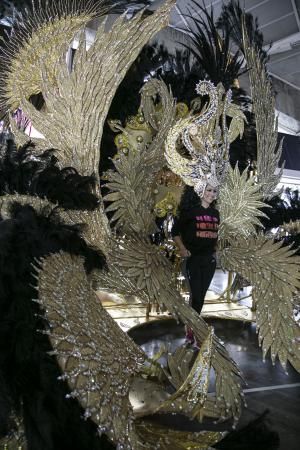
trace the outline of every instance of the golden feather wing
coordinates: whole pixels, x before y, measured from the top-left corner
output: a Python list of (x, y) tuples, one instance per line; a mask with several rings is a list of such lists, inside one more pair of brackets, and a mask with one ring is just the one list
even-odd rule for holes
[(67, 52), (68, 47), (73, 39), (76, 33), (81, 29), (92, 19), (94, 15), (92, 11), (81, 12), (80, 14), (70, 14), (70, 11), (66, 11), (66, 15), (62, 17), (50, 11), (44, 9), (43, 11), (37, 10), (28, 18), (26, 22), (22, 20), (19, 26), (21, 32), (12, 33), (11, 41), (7, 45), (4, 54), (1, 55), (4, 59), (1, 70), (2, 85), (1, 90), (1, 102), (5, 107), (6, 111), (13, 111), (20, 107), (21, 103), (24, 98), (28, 99), (33, 95), (39, 94), (43, 89), (43, 74), (41, 70), (41, 65), (43, 66), (50, 83), (55, 87), (57, 80), (57, 63), (62, 54)]
[[(168, 23), (169, 12), (173, 4), (173, 0), (168, 0), (150, 17), (144, 18), (142, 12), (137, 14), (130, 20), (126, 20), (124, 16), (119, 17), (107, 33), (104, 29), (104, 23), (99, 28), (96, 34), (95, 41), (87, 51), (85, 40), (81, 39), (77, 50), (72, 72), (68, 73), (64, 53), (55, 61), (56, 75), (56, 82), (54, 86), (45, 63), (41, 64), (42, 80), (42, 92), (45, 96), (46, 104), (45, 111), (38, 111), (24, 98), (21, 103), (22, 108), (35, 127), (46, 138), (49, 148), (57, 148), (61, 166), (73, 166), (83, 175), (98, 173), (100, 156), (100, 144), (104, 123), (112, 100), (118, 87), (131, 64), (152, 35)], [(49, 24), (49, 30), (50, 36), (52, 31)]]
[(237, 272), (247, 279), (253, 287), (252, 295), (256, 306), (256, 320), (259, 331), (258, 337), (265, 357), (268, 351), (271, 350), (271, 358), (274, 363), (277, 356), (285, 369), (288, 360), (300, 372), (300, 356), (299, 345), (300, 329), (293, 316), (293, 298), (300, 286), (300, 258), (289, 248), (262, 235), (245, 239), (231, 239), (229, 247), (222, 252), (224, 266), (228, 269)]
[(220, 239), (226, 239), (237, 236), (249, 236), (257, 233), (257, 228), (262, 226), (259, 219), (266, 216), (260, 209), (267, 206), (261, 199), (261, 191), (262, 185), (255, 183), (253, 178), (248, 178), (247, 169), (241, 174), (237, 165), (234, 170), (230, 166), (227, 172), (225, 181), (220, 190), (220, 195), (218, 204), (221, 220), (219, 235)]
[(275, 115), (275, 99), (272, 87), (265, 65), (261, 60), (258, 53), (254, 47), (250, 45), (246, 30), (246, 26), (243, 23), (243, 45), (247, 64), (250, 69), (249, 73), (253, 111), (255, 115), (257, 140), (257, 179), (261, 186), (261, 191), (263, 198), (272, 198), (275, 194), (275, 190), (279, 182), (282, 175), (282, 168), (278, 171), (280, 157), (282, 152), (282, 140), (278, 145), (278, 120)]
[(119, 159), (114, 161), (116, 171), (108, 171), (107, 176), (108, 182), (106, 186), (111, 192), (105, 196), (105, 200), (111, 202), (106, 211), (114, 211), (114, 213), (111, 220), (117, 224), (124, 231), (138, 233), (146, 236), (156, 231), (156, 226), (154, 221), (153, 206), (154, 202), (153, 195), (153, 182), (155, 175), (164, 165), (165, 161), (162, 149), (163, 143), (167, 133), (173, 123), (175, 115), (175, 103), (173, 98), (167, 87), (162, 81), (156, 80), (152, 80), (145, 84), (142, 90), (142, 101), (141, 105), (146, 117), (151, 116), (151, 103), (153, 107), (152, 93), (158, 94), (160, 98), (162, 106), (162, 112), (156, 135), (150, 144), (137, 152), (130, 150), (127, 155), (120, 154)]
[(129, 402), (129, 391), (133, 378), (138, 372), (144, 361), (144, 355), (142, 351), (118, 326), (103, 308), (92, 289), (85, 273), (82, 258), (64, 253), (58, 253), (50, 256), (42, 260), (38, 269), (38, 300), (45, 312), (46, 318), (50, 325), (50, 330), (45, 331), (49, 336), (62, 371), (62, 378), (68, 381), (70, 388), (70, 397), (77, 398), (81, 403), (85, 411), (85, 417), (90, 417), (99, 426), (99, 432), (105, 432), (115, 443), (126, 444), (130, 441), (131, 426), (133, 418), (131, 406)]

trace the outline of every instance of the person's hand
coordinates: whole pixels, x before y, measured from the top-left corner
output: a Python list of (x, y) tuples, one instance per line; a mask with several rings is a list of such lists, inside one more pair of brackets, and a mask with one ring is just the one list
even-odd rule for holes
[(179, 248), (179, 253), (181, 257), (185, 258), (191, 256), (191, 254), (189, 250), (187, 250), (184, 246)]

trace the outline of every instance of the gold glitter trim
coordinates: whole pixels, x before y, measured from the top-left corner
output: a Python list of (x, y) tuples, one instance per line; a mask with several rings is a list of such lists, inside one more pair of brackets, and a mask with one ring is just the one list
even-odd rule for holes
[(275, 99), (271, 83), (264, 64), (260, 59), (258, 51), (250, 45), (245, 26), (243, 23), (243, 44), (244, 52), (248, 67), (250, 68), (249, 73), (252, 103), (253, 111), (255, 115), (257, 142), (257, 179), (261, 186), (261, 193), (264, 198), (271, 198), (276, 194), (275, 190), (282, 176), (283, 168), (277, 171), (282, 151), (282, 140), (278, 145), (278, 119), (275, 115)]
[(237, 271), (253, 285), (252, 295), (256, 308), (256, 321), (259, 332), (258, 336), (263, 352), (264, 359), (269, 349), (271, 352), (271, 359), (274, 364), (277, 355), (284, 369), (288, 361), (294, 366), (296, 370), (300, 371), (300, 352), (299, 345), (300, 329), (293, 316), (293, 298), (300, 286), (300, 257), (294, 255), (295, 251), (262, 235), (255, 237), (242, 238), (237, 236), (230, 241), (230, 246), (221, 252), (224, 266), (230, 270)]
[(138, 372), (145, 359), (143, 352), (118, 326), (100, 304), (96, 295), (91, 288), (84, 269), (83, 259), (61, 252), (44, 259), (39, 263), (38, 274), (38, 300), (45, 312), (45, 316), (51, 324), (51, 329), (41, 332), (48, 335), (54, 348), (52, 354), (56, 356), (63, 373), (60, 380), (67, 380), (71, 390), (69, 398), (78, 398), (85, 411), (83, 416), (90, 417), (97, 424), (99, 433), (104, 432), (115, 442), (125, 445), (129, 445), (132, 431), (132, 410), (129, 400), (129, 391), (133, 378)]

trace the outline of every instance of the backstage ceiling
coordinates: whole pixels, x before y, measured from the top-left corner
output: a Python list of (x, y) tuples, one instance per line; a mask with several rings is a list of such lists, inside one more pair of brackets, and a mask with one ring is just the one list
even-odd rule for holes
[[(279, 121), (283, 128), (281, 131), (286, 133), (300, 135), (300, 0), (239, 0), (241, 7), (258, 19), (259, 28), (263, 34), (265, 47), (269, 54), (268, 70), (273, 80), (273, 84), (276, 95), (276, 107), (280, 114)], [(159, 35), (156, 39), (165, 43), (169, 48), (174, 46), (180, 34), (186, 34), (188, 26), (192, 24), (186, 16), (188, 12), (187, 8), (191, 0), (177, 0), (176, 5), (172, 11), (170, 19), (170, 26)], [(219, 16), (223, 3), (227, 4), (230, 0), (197, 0), (207, 7), (213, 6), (215, 19)], [(92, 42), (97, 24), (97, 19), (90, 24), (90, 28), (87, 32)], [(155, 9), (165, 0), (154, 0), (150, 8)], [(241, 85), (247, 90), (248, 77), (242, 76)], [(116, 16), (112, 15), (108, 18), (108, 22), (114, 21)]]
[[(269, 50), (269, 57), (268, 69), (273, 79), (274, 88), (277, 93), (277, 109), (290, 117), (285, 118), (283, 114), (282, 120), (286, 120), (286, 125), (291, 127), (291, 132), (300, 133), (300, 0), (240, 0), (240, 5), (248, 12), (258, 19), (259, 28), (263, 34), (264, 38), (265, 48)], [(173, 29), (186, 31), (189, 20), (185, 17), (189, 0), (177, 0), (176, 6), (173, 10), (171, 17), (171, 26)], [(204, 0), (203, 3), (208, 7), (213, 6), (215, 18), (219, 16), (223, 3), (228, 3), (228, 0)]]
[[(270, 56), (269, 67), (269, 71), (275, 78), (279, 79), (297, 89), (300, 90), (300, 0), (241, 0), (240, 5), (245, 7), (245, 11), (258, 18), (259, 29), (263, 32), (266, 49), (272, 44), (271, 48), (268, 52)], [(171, 25), (175, 28), (182, 29), (186, 29), (186, 20), (183, 14), (187, 14), (187, 6), (189, 2), (186, 0), (177, 0), (176, 6), (173, 10), (171, 18)], [(204, 3), (208, 8), (211, 4), (214, 10), (215, 16), (218, 17), (223, 3), (229, 3), (225, 0), (205, 0)]]
[[(239, 2), (246, 12), (251, 13), (258, 21), (259, 28), (263, 34), (265, 47), (269, 55), (268, 69), (273, 81), (273, 86), (276, 93), (276, 107), (279, 114), (279, 127), (281, 132), (300, 136), (300, 0), (240, 0)], [(162, 42), (171, 51), (178, 46), (178, 41), (182, 40), (186, 42), (187, 30), (189, 26), (193, 29), (193, 24), (186, 16), (190, 14), (187, 9), (192, 0), (177, 0), (176, 4), (171, 13), (170, 26), (155, 37), (154, 41)], [(197, 0), (199, 4), (203, 3), (208, 8), (213, 7), (215, 19), (219, 16), (223, 3), (227, 4), (230, 0)], [(240, 81), (242, 86), (249, 92), (248, 76), (244, 75)], [(154, 0), (150, 8), (155, 9), (165, 0)], [(114, 21), (113, 15), (108, 22)]]

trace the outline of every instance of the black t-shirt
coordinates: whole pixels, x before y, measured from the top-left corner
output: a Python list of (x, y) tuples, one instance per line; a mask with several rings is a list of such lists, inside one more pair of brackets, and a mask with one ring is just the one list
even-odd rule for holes
[(218, 237), (218, 229), (220, 221), (218, 210), (212, 207), (205, 208), (199, 205), (187, 210), (182, 211), (179, 216), (175, 218), (173, 227), (172, 228), (172, 237), (180, 236), (186, 248), (190, 251), (192, 255), (199, 255), (208, 256), (214, 253)]

